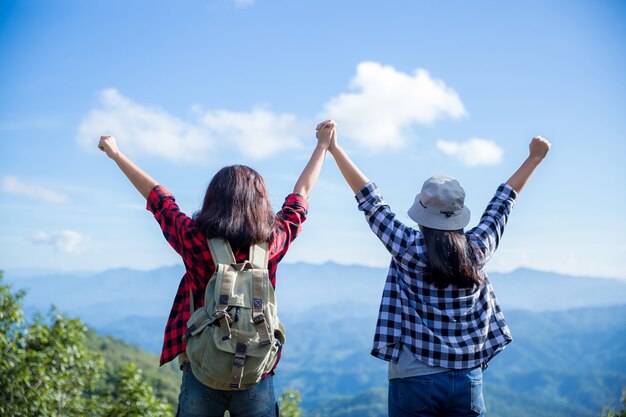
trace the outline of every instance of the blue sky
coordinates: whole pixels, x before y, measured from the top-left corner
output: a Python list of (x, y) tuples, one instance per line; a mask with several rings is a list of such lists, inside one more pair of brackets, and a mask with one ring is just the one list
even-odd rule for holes
[[(142, 200), (111, 161), (95, 149), (99, 134), (115, 134), (121, 149), (174, 193), (182, 209), (190, 214), (197, 209), (210, 177), (223, 165), (239, 163), (253, 165), (267, 180), (275, 209), (288, 194), (314, 146), (314, 126), (321, 118), (334, 117), (339, 123), (339, 139), (365, 173), (379, 185), (387, 201), (402, 219), (424, 180), (435, 173), (457, 177), (466, 190), (474, 224), (499, 183), (504, 182), (525, 158), (529, 139), (539, 133), (553, 142), (553, 150), (521, 195), (491, 269), (505, 272), (521, 266), (570, 274), (626, 278), (625, 205), (626, 117), (626, 3), (618, 1), (434, 2), (214, 0), (157, 1), (4, 1), (0, 10), (0, 269), (35, 268), (70, 270), (98, 270), (119, 267), (148, 269), (180, 262), (165, 242)], [(310, 200), (309, 218), (285, 262), (334, 262), (383, 266), (390, 258), (369, 230), (330, 157)]]

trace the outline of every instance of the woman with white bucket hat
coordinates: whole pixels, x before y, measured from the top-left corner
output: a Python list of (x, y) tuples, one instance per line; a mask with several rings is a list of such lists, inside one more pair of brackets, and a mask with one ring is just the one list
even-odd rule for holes
[[(383, 199), (377, 188), (356, 166), (337, 142), (335, 132), (329, 149), (345, 179), (355, 194), (359, 210), (363, 211), (371, 228), (392, 255), (392, 259), (382, 297), (372, 353), (376, 357), (388, 361), (389, 395), (389, 417), (422, 416), (484, 416), (486, 412), (482, 391), (482, 373), (488, 362), (513, 339), (483, 267), (497, 248), (509, 215), (517, 196), (550, 149), (550, 142), (538, 135), (530, 141), (528, 157), (507, 181), (499, 186), (476, 227), (464, 232), (470, 220), (470, 211), (464, 204), (465, 192), (457, 180), (446, 176), (434, 176), (425, 181), (408, 212), (409, 217), (419, 225), (415, 229), (399, 221)], [(337, 127), (331, 119), (319, 124), (318, 128)]]

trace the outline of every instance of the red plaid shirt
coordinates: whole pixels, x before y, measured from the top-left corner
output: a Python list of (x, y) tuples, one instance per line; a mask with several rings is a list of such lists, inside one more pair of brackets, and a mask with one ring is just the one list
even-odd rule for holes
[[(204, 293), (207, 283), (214, 273), (215, 266), (210, 253), (205, 235), (198, 229), (195, 221), (181, 212), (172, 195), (165, 187), (158, 185), (152, 189), (147, 201), (147, 209), (153, 213), (163, 232), (165, 238), (182, 258), (186, 271), (180, 282), (165, 329), (164, 342), (160, 360), (161, 365), (170, 361), (186, 350), (186, 345), (181, 339), (187, 328), (186, 324), (190, 316), (189, 292), (193, 292), (195, 308), (204, 305)], [(306, 198), (297, 194), (290, 194), (286, 198), (281, 211), (277, 214), (278, 224), (270, 236), (268, 269), (271, 283), (275, 288), (277, 264), (286, 253), (291, 243), (299, 233), (307, 215), (308, 205)], [(240, 250), (233, 248), (237, 262), (244, 262), (248, 257), (250, 249)]]

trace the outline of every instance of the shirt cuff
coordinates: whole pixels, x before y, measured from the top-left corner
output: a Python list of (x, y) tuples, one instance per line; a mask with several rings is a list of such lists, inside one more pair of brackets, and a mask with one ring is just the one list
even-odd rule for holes
[(386, 204), (376, 185), (372, 182), (368, 182), (355, 196), (356, 202), (357, 200), (359, 210), (365, 212), (372, 212), (382, 206), (386, 206)]
[(377, 194), (377, 188), (374, 182), (367, 182), (363, 187), (363, 188), (356, 193), (355, 197), (358, 203), (360, 203), (366, 201), (371, 195), (376, 194)]
[(151, 191), (149, 195), (147, 200), (146, 209), (154, 213), (159, 210), (161, 204), (165, 199), (169, 199), (174, 200), (173, 195), (164, 186), (160, 185), (156, 185)]
[(518, 195), (518, 194), (511, 186), (506, 183), (502, 183), (498, 188), (496, 192), (496, 195), (498, 199), (503, 200), (508, 200), (515, 201)]
[(293, 193), (288, 195), (285, 199), (284, 205), (286, 205), (294, 207), (303, 208), (307, 213), (308, 211), (308, 201), (305, 197), (301, 195), (296, 193)]

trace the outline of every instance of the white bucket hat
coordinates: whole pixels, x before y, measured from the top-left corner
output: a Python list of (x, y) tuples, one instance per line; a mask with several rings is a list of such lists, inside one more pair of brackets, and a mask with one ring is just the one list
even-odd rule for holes
[(462, 229), (469, 224), (471, 212), (464, 204), (465, 192), (457, 180), (451, 177), (445, 176), (433, 176), (424, 182), (420, 193), (416, 196), (413, 204), (408, 211), (408, 216), (419, 224), (433, 229), (446, 230), (458, 230)]

